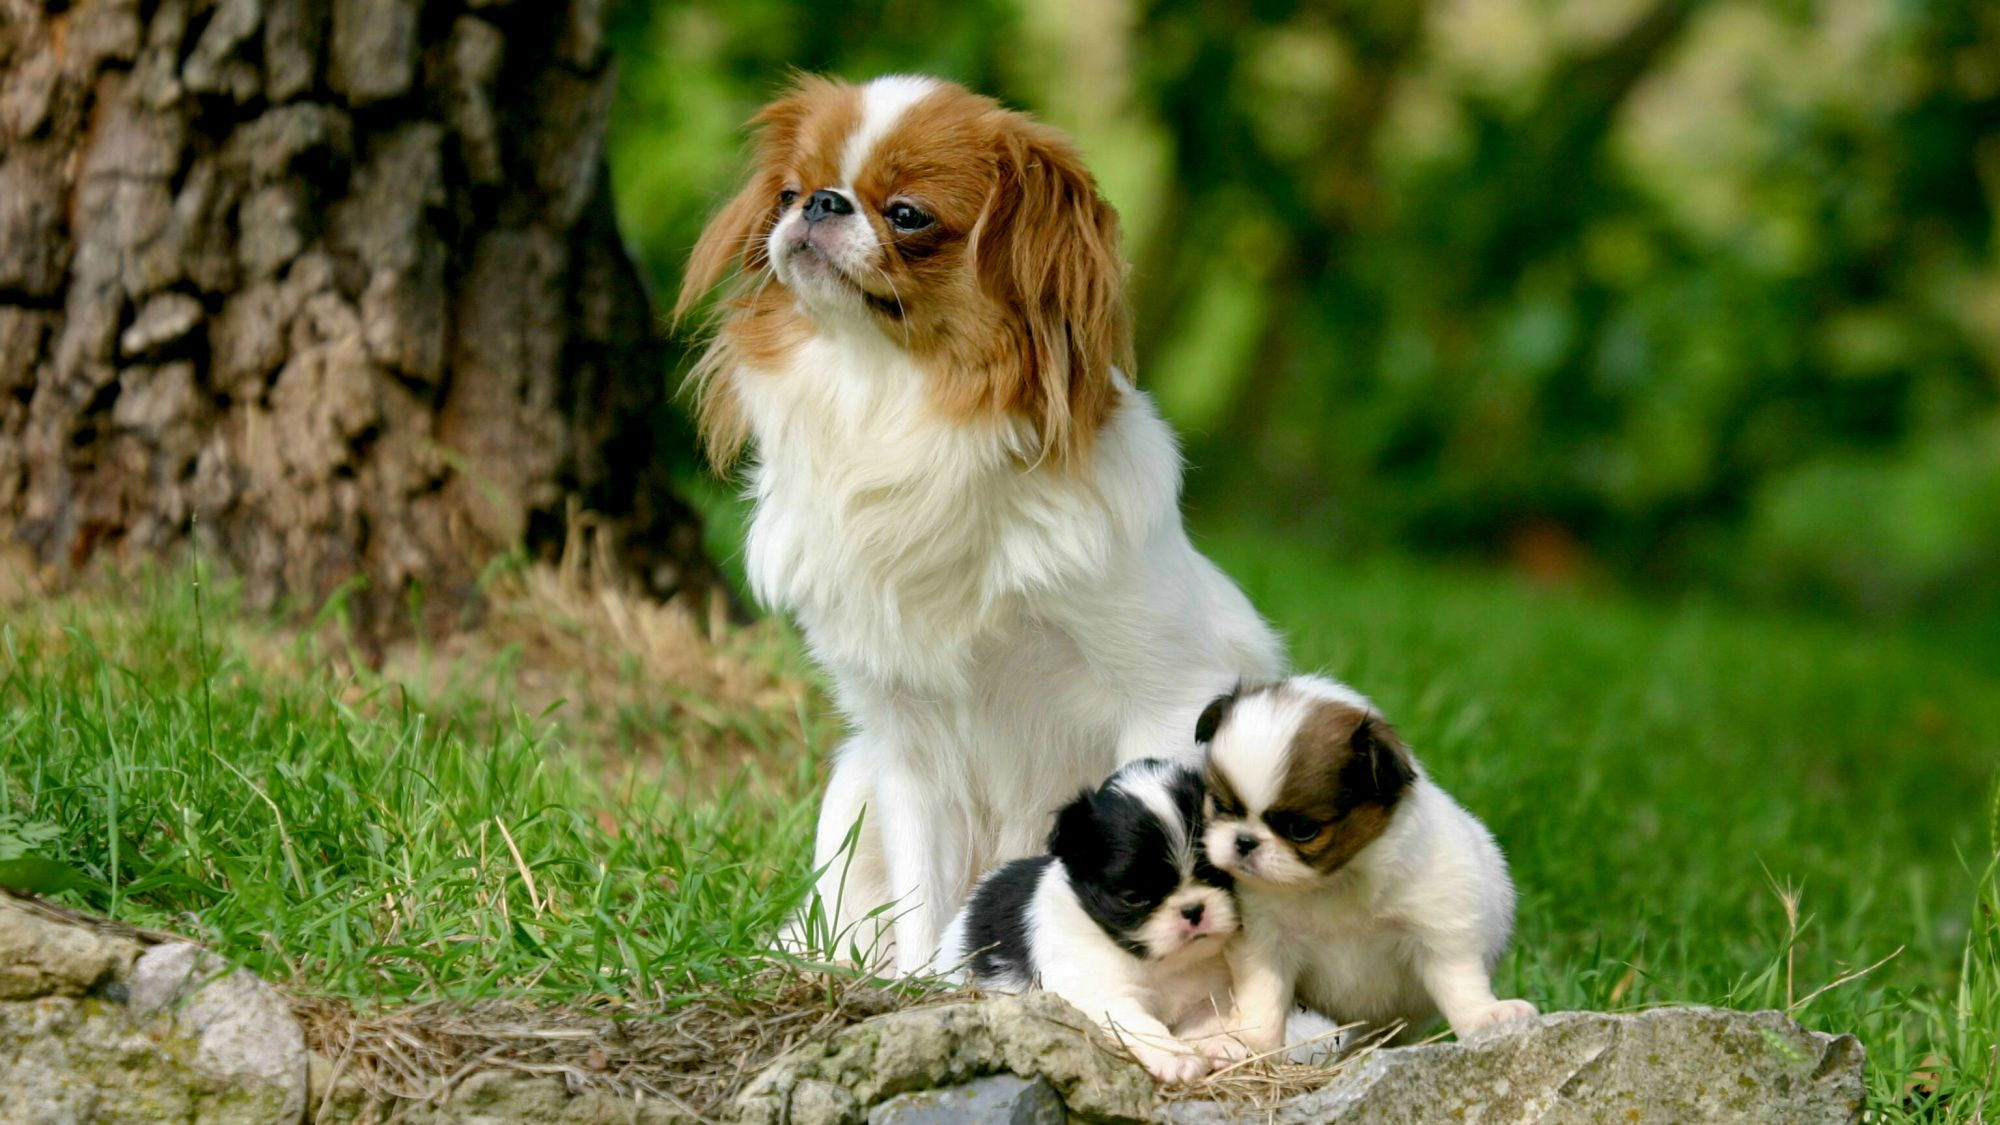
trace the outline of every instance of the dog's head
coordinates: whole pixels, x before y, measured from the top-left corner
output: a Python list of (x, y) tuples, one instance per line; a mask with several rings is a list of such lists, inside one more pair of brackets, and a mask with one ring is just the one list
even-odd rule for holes
[(1126, 764), (1096, 790), (1083, 793), (1062, 810), (1049, 840), (1049, 851), (1061, 862), (1084, 909), (1110, 937), (1136, 956), (1157, 960), (1202, 946), (1219, 951), (1220, 939), (1237, 931), (1239, 924), (1229, 876), (1209, 863), (1203, 851), (1201, 826), (1202, 786), (1199, 772), (1158, 759), (1145, 759)]
[[(808, 76), (752, 119), (759, 136), (748, 184), (711, 220), (689, 263), (675, 315), (683, 315), (732, 272), (746, 279), (723, 331), (738, 346), (769, 362), (817, 337), (865, 337), (872, 345), (901, 349), (929, 373), (931, 398), (944, 416), (964, 420), (997, 416), (1033, 433), (1037, 455), (1060, 461), (1083, 453), (1118, 397), (1113, 367), (1131, 370), (1131, 345), (1117, 217), (1069, 140), (1056, 130), (947, 81), (899, 74), (857, 85)], [(731, 412), (706, 403), (712, 449), (727, 458), (743, 438), (726, 423)]]
[(1387, 830), (1397, 806), (1418, 774), (1406, 749), (1366, 698), (1337, 682), (1316, 677), (1294, 677), (1272, 685), (1236, 691), (1212, 701), (1197, 723), (1196, 740), (1206, 747), (1206, 849), (1216, 865), (1246, 883), (1279, 886), (1307, 886), (1339, 871)]

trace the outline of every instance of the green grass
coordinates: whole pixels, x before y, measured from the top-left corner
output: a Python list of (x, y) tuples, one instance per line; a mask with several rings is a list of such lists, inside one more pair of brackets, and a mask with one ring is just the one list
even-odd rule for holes
[(735, 781), (697, 787), (671, 769), (640, 768), (605, 754), (552, 746), (545, 717), (505, 713), (468, 728), (417, 709), (397, 686), (362, 677), (336, 677), (308, 652), (262, 667), (245, 654), (281, 647), (245, 626), (208, 652), (187, 585), (154, 580), (147, 611), (129, 615), (82, 602), (11, 611), (0, 622), (0, 862), (28, 852), (66, 865), (79, 885), (62, 897), (137, 924), (192, 933), (266, 976), (367, 1002), (517, 994), (540, 999), (618, 998), (666, 1004), (746, 986), (745, 955), (758, 949), (803, 887), (798, 855), (810, 833), (810, 756), (791, 751), (797, 773), (776, 786)]
[[(1205, 543), (1291, 638), (1298, 664), (1349, 678), (1378, 699), (1441, 782), (1489, 822), (1508, 850), (1522, 894), (1518, 937), (1501, 986), (1550, 1007), (1628, 1008), (1678, 1001), (1789, 1008), (1812, 1028), (1859, 1033), (1868, 1048), (1876, 1119), (1973, 1121), (1993, 1095), (2000, 1027), (2000, 894), (1994, 876), (2000, 677), (1928, 638), (1689, 603), (1666, 607), (1575, 593), (1542, 593), (1494, 576), (1405, 563), (1341, 564), (1235, 533)], [(330, 671), (308, 651), (276, 662), (249, 654), (292, 651), (241, 615), (208, 609), (206, 645), (185, 582), (159, 580), (137, 614), (76, 601), (0, 613), (0, 862), (25, 853), (63, 863), (86, 882), (63, 897), (144, 925), (184, 929), (294, 987), (380, 1003), (435, 996), (616, 997), (674, 1004), (742, 988), (767, 936), (802, 887), (810, 822), (811, 755), (790, 744), (758, 752), (751, 773), (779, 773), (778, 784), (694, 784), (672, 768), (623, 768), (618, 746), (558, 745), (540, 715), (455, 725), (406, 702), (394, 685)], [(1905, 1102), (1905, 1082), (1934, 1071), (1938, 1101)], [(812, 719), (809, 742), (831, 738), (830, 723)], [(1887, 957), (1859, 978), (1817, 990)]]

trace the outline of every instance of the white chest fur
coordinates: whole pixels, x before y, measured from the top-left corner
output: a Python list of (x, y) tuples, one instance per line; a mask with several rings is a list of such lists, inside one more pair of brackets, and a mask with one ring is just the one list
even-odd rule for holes
[(880, 812), (886, 889), (863, 892), (923, 904), (894, 925), (899, 965), (919, 967), (974, 878), (993, 864), (1039, 850), (1050, 813), (1081, 786), (1098, 782), (1119, 762), (1140, 756), (1193, 754), (1193, 720), (1208, 698), (1237, 679), (1275, 674), (1278, 644), (1237, 589), (1189, 544), (1178, 513), (1180, 461), (1171, 432), (1142, 393), (1126, 385), (1084, 468), (1070, 469), (1029, 460), (1030, 435), (1012, 420), (944, 418), (933, 404), (927, 373), (879, 333), (835, 330), (792, 350), (782, 370), (738, 369), (730, 377), (755, 439), (754, 509), (746, 563), (758, 598), (795, 616), (855, 733), (841, 752), (821, 819), (818, 862), (824, 866), (864, 805)]

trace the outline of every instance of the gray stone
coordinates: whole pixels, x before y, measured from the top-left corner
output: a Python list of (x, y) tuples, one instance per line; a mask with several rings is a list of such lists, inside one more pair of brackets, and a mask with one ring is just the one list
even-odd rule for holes
[(300, 1121), (304, 1117), (307, 1061), (302, 1033), (282, 998), (263, 982), (190, 945), (178, 942), (141, 951), (140, 942), (113, 927), (72, 918), (0, 893), (0, 1121), (30, 1125), (67, 1125), (74, 1122), (200, 1121), (207, 1125), (245, 1125)]
[(1045, 1079), (1029, 1079), (1009, 1074), (990, 1076), (951, 1087), (899, 1095), (869, 1109), (867, 1125), (1065, 1125), (1068, 1118), (1062, 1100)]
[(114, 1002), (52, 998), (0, 1005), (0, 1121), (25, 1125), (69, 1125), (86, 1122), (200, 1122), (204, 1125), (266, 1125), (298, 1121), (303, 1102), (264, 1083), (230, 1081), (207, 1072), (194, 1061), (195, 1046), (189, 1037), (165, 1033), (157, 1021), (132, 1021)]
[[(1389, 1125), (1446, 1120), (1478, 1121), (1489, 1125), (1552, 1122), (1606, 1122), (1669, 1125), (1706, 1122), (1842, 1123), (1859, 1121), (1865, 1099), (1862, 1048), (1855, 1038), (1808, 1031), (1777, 1011), (1747, 1013), (1708, 1008), (1672, 1008), (1627, 1015), (1569, 1012), (1493, 1029), (1468, 1041), (1383, 1050), (1355, 1059), (1331, 1084), (1258, 1115), (1260, 1122)], [(1184, 1102), (1168, 1107), (1161, 1119), (1180, 1125), (1218, 1125), (1239, 1119), (1241, 1108), (1209, 1102)]]
[(729, 1106), (729, 1116), (748, 1125), (851, 1125), (865, 1119), (867, 1110), (905, 1093), (955, 1086), (990, 1075), (1009, 1074), (1043, 1078), (1072, 1113), (1095, 1122), (1135, 1122), (1153, 1119), (1158, 1099), (1150, 1075), (1103, 1037), (1091, 1021), (1061, 999), (1043, 992), (1023, 995), (918, 1007), (872, 1019), (791, 1051), (759, 1075)]
[(177, 1031), (195, 1036), (194, 1067), (231, 1083), (247, 1079), (249, 1086), (263, 1085), (284, 1095), (278, 1120), (296, 1120), (304, 1113), (308, 1059), (302, 1031), (284, 999), (264, 981), (187, 942), (154, 946), (139, 957), (127, 980), (130, 1012), (136, 1017), (164, 1015)]
[(386, 1101), (371, 1098), (352, 1077), (335, 1078), (331, 1061), (314, 1058), (313, 1125), (374, 1125), (391, 1120), (408, 1125), (696, 1125), (703, 1120), (658, 1099), (621, 1096), (600, 1090), (567, 1091), (562, 1080), (498, 1070), (479, 1071), (467, 1077), (438, 1102), (419, 1099)]
[(78, 997), (122, 974), (139, 954), (137, 943), (47, 916), (0, 891), (0, 1001), (23, 1001), (51, 997)]

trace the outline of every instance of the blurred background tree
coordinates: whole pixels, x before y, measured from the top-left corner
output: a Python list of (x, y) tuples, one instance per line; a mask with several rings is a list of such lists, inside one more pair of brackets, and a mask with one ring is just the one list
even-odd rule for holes
[(740, 174), (741, 122), (797, 68), (860, 78), (898, 69), (943, 74), (1040, 114), (1076, 134), (1127, 220), (1140, 329), (1140, 375), (1187, 437), (1192, 503), (1205, 517), (1357, 552), (1391, 548), (1481, 558), (1547, 579), (1705, 590), (1873, 616), (2000, 623), (2000, 274), (1993, 223), (2000, 186), (2000, 7), (1980, 0), (977, 0), (965, 4), (740, 2), (726, 6), (628, 0), (613, 19), (624, 72), (613, 122), (614, 193), (625, 229), (658, 287), (671, 288), (703, 219)]

